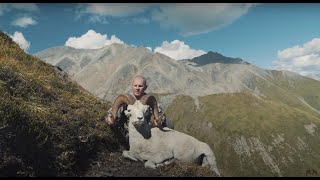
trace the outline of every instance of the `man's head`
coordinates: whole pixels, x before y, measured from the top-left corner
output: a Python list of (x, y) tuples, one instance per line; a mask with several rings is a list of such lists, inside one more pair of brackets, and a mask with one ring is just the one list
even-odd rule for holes
[(147, 90), (147, 83), (145, 78), (144, 77), (139, 75), (140, 76), (135, 76), (132, 82), (132, 89), (133, 95), (139, 100), (145, 93), (146, 88)]

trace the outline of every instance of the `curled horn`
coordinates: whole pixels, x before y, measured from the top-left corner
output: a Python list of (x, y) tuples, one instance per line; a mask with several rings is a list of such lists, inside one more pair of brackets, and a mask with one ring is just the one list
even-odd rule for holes
[(135, 102), (135, 98), (130, 95), (124, 95), (122, 94), (118, 96), (115, 100), (112, 107), (112, 111), (111, 112), (113, 117), (116, 118), (117, 113), (120, 107), (125, 104), (128, 105), (133, 105)]
[(154, 118), (154, 123), (156, 126), (160, 125), (159, 113), (157, 101), (155, 97), (152, 95), (148, 94), (143, 96), (142, 96), (140, 100), (140, 101), (142, 104), (151, 106), (153, 110)]

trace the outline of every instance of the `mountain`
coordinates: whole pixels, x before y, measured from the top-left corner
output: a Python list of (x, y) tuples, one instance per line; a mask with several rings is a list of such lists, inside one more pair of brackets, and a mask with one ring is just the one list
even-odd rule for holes
[(239, 58), (232, 58), (224, 56), (216, 52), (209, 51), (207, 54), (204, 54), (198, 57), (196, 57), (190, 60), (183, 60), (185, 61), (194, 62), (195, 64), (195, 66), (202, 66), (213, 63), (233, 64), (251, 64)]
[(204, 55), (188, 60), (177, 61), (160, 53), (154, 53), (143, 47), (134, 47), (123, 44), (112, 44), (99, 49), (91, 50), (60, 47), (50, 48), (34, 55), (46, 62), (60, 67), (68, 73), (76, 82), (96, 96), (112, 102), (118, 94), (130, 92), (130, 84), (133, 77), (138, 74), (146, 76), (149, 84), (148, 92), (157, 93), (159, 102), (163, 105), (168, 117), (174, 121), (177, 130), (191, 135), (209, 144), (216, 154), (218, 167), (225, 176), (305, 176), (320, 169), (319, 163), (320, 157), (319, 127), (320, 123), (320, 82), (316, 80), (291, 72), (263, 69), (246, 62), (239, 58), (229, 58), (217, 53), (210, 52)]
[[(222, 93), (231, 93), (240, 92), (247, 89), (257, 93), (259, 89), (256, 85), (252, 83), (255, 78), (259, 78), (268, 81), (274, 79), (272, 71), (262, 69), (238, 59), (229, 58), (210, 52), (197, 58), (190, 60), (177, 61), (169, 57), (159, 53), (153, 53), (149, 50), (143, 47), (136, 48), (125, 44), (119, 44), (115, 43), (99, 49), (76, 49), (69, 47), (56, 47), (45, 50), (34, 55), (53, 65), (58, 66), (68, 73), (72, 79), (79, 83), (83, 87), (98, 97), (103, 99), (107, 99), (113, 101), (118, 94), (130, 92), (132, 78), (139, 73), (146, 76), (149, 84), (147, 91), (157, 93), (162, 95), (160, 101), (166, 107), (176, 96), (181, 94), (192, 96), (197, 102), (197, 97), (213, 94)], [(204, 65), (199, 65), (201, 59), (206, 63), (219, 61), (228, 63), (211, 63)], [(282, 72), (291, 76), (298, 76), (297, 74), (286, 72)], [(210, 60), (211, 56), (219, 59)]]
[(121, 152), (125, 148), (117, 129), (112, 130), (106, 126), (104, 119), (110, 106), (110, 102), (99, 99), (70, 79), (61, 69), (46, 63), (39, 59), (26, 53), (4, 33), (0, 32), (0, 150), (0, 177), (25, 176), (29, 177), (40, 176), (44, 177), (53, 176), (105, 176), (183, 176), (187, 175), (194, 176), (212, 176), (208, 168), (204, 168), (200, 166), (176, 162), (169, 167), (164, 166), (159, 169), (144, 169), (143, 162), (134, 162), (123, 158)]

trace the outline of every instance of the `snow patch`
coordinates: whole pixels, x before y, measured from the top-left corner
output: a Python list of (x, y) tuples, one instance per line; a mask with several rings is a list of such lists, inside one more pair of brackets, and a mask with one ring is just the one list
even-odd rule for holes
[(306, 125), (304, 125), (304, 126), (306, 130), (310, 135), (314, 136), (315, 129), (318, 127), (313, 123), (310, 124)]
[(272, 172), (277, 173), (280, 177), (282, 176), (279, 168), (276, 161), (275, 162), (274, 157), (271, 156), (273, 155), (269, 155), (266, 149), (264, 144), (258, 139), (260, 138), (253, 137), (251, 138), (250, 139), (250, 143), (252, 147), (253, 148), (258, 151), (264, 162), (267, 165), (271, 168)]

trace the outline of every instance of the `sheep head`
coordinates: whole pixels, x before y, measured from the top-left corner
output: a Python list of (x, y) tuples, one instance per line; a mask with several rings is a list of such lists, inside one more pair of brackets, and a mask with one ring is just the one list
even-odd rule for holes
[[(155, 126), (158, 126), (160, 123), (158, 106), (156, 98), (152, 95), (145, 95), (140, 98), (140, 101), (136, 101), (136, 100), (133, 96), (129, 95), (125, 95), (121, 94), (115, 100), (112, 107), (112, 112), (111, 112), (114, 118), (116, 118), (117, 112), (122, 105), (128, 105), (127, 109), (125, 113), (128, 117), (132, 116), (131, 117), (135, 116), (135, 118), (131, 118), (138, 120), (139, 117), (141, 122), (145, 120), (145, 116), (144, 116), (149, 107), (150, 106), (153, 110), (154, 120), (153, 122)], [(142, 115), (143, 119), (140, 119)], [(135, 106), (132, 105), (136, 104), (135, 105)]]
[(128, 117), (130, 121), (135, 127), (139, 127), (143, 125), (145, 123), (147, 123), (146, 116), (146, 112), (148, 111), (149, 107), (149, 105), (145, 105), (140, 102), (141, 101), (136, 101), (135, 104), (131, 105), (128, 105), (127, 110), (125, 110), (125, 113), (127, 117)]

